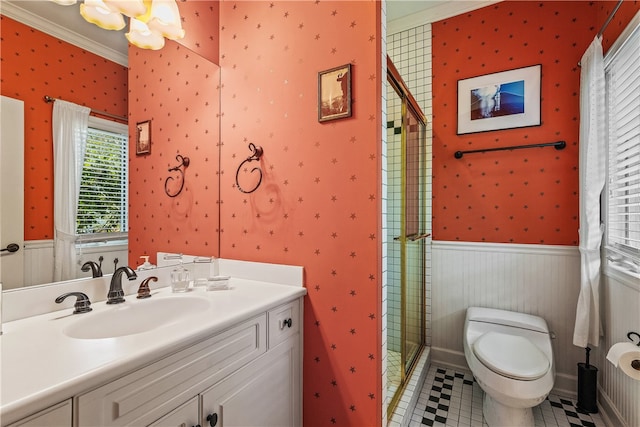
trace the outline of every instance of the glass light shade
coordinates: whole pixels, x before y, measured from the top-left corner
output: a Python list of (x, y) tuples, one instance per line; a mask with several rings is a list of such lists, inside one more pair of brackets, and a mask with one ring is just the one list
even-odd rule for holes
[(51, 1), (60, 5), (66, 6), (76, 4), (77, 2), (77, 0), (51, 0)]
[(107, 30), (121, 30), (126, 25), (122, 14), (113, 11), (100, 0), (85, 0), (84, 4), (80, 4), (80, 13), (85, 20)]
[(166, 38), (173, 40), (182, 39), (186, 32), (182, 29), (181, 20), (178, 7), (175, 0), (153, 0), (151, 4), (150, 16), (147, 22), (148, 27), (153, 31), (156, 31)]
[(137, 17), (143, 15), (147, 12), (147, 7), (143, 0), (102, 0), (106, 6), (108, 6), (110, 10), (121, 13), (129, 17)]
[(165, 46), (165, 38), (159, 33), (150, 29), (144, 22), (134, 18), (130, 18), (130, 22), (129, 31), (125, 35), (129, 42), (137, 47), (145, 49), (158, 50)]

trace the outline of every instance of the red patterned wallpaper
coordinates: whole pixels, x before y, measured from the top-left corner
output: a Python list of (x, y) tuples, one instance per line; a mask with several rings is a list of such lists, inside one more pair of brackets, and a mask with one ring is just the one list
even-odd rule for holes
[[(130, 108), (131, 114), (130, 135), (135, 135), (136, 122), (151, 120), (152, 147), (150, 155), (136, 156), (134, 143), (130, 144), (129, 243), (130, 263), (135, 266), (141, 255), (149, 255), (154, 263), (156, 251), (179, 252), (210, 256), (218, 253), (217, 171), (218, 165), (218, 112), (219, 68), (175, 42), (169, 40), (161, 51), (142, 51), (130, 47), (130, 83), (131, 93)], [(176, 197), (169, 197), (165, 192), (165, 181), (171, 176), (169, 194), (175, 194), (180, 180), (179, 173), (167, 171), (180, 164), (177, 155), (189, 158), (189, 166), (185, 169), (184, 188)]]
[[(221, 194), (222, 224), (220, 257), (299, 265), (305, 266), (305, 281), (311, 290), (305, 307), (305, 425), (381, 425), (380, 315), (379, 215), (380, 207), (378, 172), (380, 168), (378, 116), (381, 106), (378, 18), (375, 2), (293, 2), (223, 2), (220, 6), (220, 38), (222, 74), (222, 147)], [(131, 153), (131, 207), (130, 262), (136, 262), (139, 254), (161, 250), (181, 251), (200, 254), (215, 254), (217, 215), (215, 168), (210, 164), (217, 148), (202, 141), (202, 135), (190, 127), (188, 136), (175, 129), (184, 123), (214, 123), (216, 114), (200, 114), (198, 104), (200, 94), (210, 85), (196, 84), (198, 76), (188, 76), (181, 55), (187, 54), (177, 44), (171, 43), (158, 53), (138, 52), (130, 57), (131, 122), (153, 118), (153, 144), (150, 156), (138, 157)], [(354, 117), (321, 125), (317, 122), (317, 71), (347, 63), (354, 64), (353, 92)], [(248, 143), (260, 144), (266, 152), (261, 163), (265, 174), (261, 188), (250, 196), (240, 193), (234, 186), (236, 168), (249, 154)], [(162, 185), (176, 153), (191, 157), (185, 193), (172, 201), (163, 194)], [(209, 158), (207, 168), (195, 170), (196, 160)]]
[(189, 0), (179, 0), (178, 4), (184, 28), (189, 30), (185, 32), (185, 37), (179, 41), (180, 44), (187, 47), (215, 64), (219, 63), (219, 1)]
[[(221, 257), (304, 266), (305, 282), (309, 292), (305, 303), (304, 346), (304, 425), (381, 426), (380, 223), (380, 161), (381, 98), (379, 15), (377, 2), (281, 1), (221, 1), (220, 48), (223, 86), (222, 93)], [(353, 64), (353, 117), (320, 124), (317, 120), (317, 72), (348, 63)], [(237, 166), (250, 154), (248, 143), (260, 145), (265, 149), (260, 165), (264, 173), (262, 185), (253, 194), (243, 194), (234, 186)]]
[[(218, 256), (218, 162), (220, 69), (214, 63), (194, 52), (196, 47), (209, 56), (217, 50), (218, 38), (212, 39), (212, 16), (218, 17), (218, 3), (213, 1), (191, 1), (179, 3), (184, 29), (190, 37), (180, 42), (168, 41), (162, 50), (152, 51), (129, 47), (130, 133), (133, 141), (130, 145), (129, 242), (129, 263), (136, 266), (140, 261), (138, 256), (149, 254), (151, 262), (156, 262), (155, 255), (158, 251), (187, 253), (206, 256)], [(151, 120), (152, 147), (149, 155), (137, 156), (134, 142), (136, 123)], [(184, 189), (175, 197), (169, 197), (165, 192), (165, 181), (171, 176), (170, 186), (180, 182), (180, 173), (167, 171), (180, 164), (177, 155), (189, 158), (190, 163), (185, 172)], [(174, 194), (174, 189), (170, 187), (170, 194)], [(191, 6), (187, 13), (185, 5)]]
[[(640, 11), (640, 1), (636, 0), (625, 0), (616, 13), (611, 21), (607, 26), (603, 34), (603, 39), (602, 41), (604, 53), (608, 50), (638, 11)], [(598, 1), (596, 10), (597, 16), (597, 25), (594, 31), (599, 31), (602, 26), (613, 10), (617, 2), (609, 1)]]
[(25, 240), (53, 239), (53, 148), (51, 122), (53, 104), (47, 104), (42, 99), (46, 95), (122, 116), (127, 116), (127, 68), (31, 28), (2, 15), (0, 28), (2, 45), (0, 71), (1, 95), (25, 101)]
[[(533, 2), (508, 1), (435, 23), (433, 27), (433, 131), (434, 135), (433, 220), (434, 240), (449, 240), (574, 245), (578, 244), (578, 187), (579, 69), (576, 64), (616, 4), (612, 1), (594, 2)], [(542, 63), (542, 126), (456, 136), (456, 100), (457, 80)], [(564, 139), (569, 146), (564, 150), (543, 149), (470, 155), (456, 161), (452, 153), (459, 150), (548, 142)], [(604, 33), (603, 46), (606, 51), (640, 8), (640, 1), (624, 1)]]
[[(596, 33), (596, 4), (592, 2), (532, 2), (507, 1), (438, 22), (433, 25), (433, 159), (433, 239), (447, 240), (574, 245), (578, 244), (578, 140), (579, 118), (579, 60)], [(537, 64), (542, 64), (542, 126), (456, 136), (456, 102), (457, 80)], [(459, 160), (454, 158), (453, 153), (458, 150), (549, 142), (565, 140), (568, 147), (563, 151), (547, 148), (468, 155)]]

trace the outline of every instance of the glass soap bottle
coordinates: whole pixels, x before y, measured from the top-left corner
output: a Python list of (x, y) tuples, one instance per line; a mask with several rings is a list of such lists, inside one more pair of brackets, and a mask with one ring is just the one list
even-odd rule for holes
[(171, 284), (172, 292), (185, 292), (189, 290), (189, 288), (191, 277), (190, 271), (184, 268), (183, 264), (182, 255), (180, 255), (180, 262), (171, 272)]

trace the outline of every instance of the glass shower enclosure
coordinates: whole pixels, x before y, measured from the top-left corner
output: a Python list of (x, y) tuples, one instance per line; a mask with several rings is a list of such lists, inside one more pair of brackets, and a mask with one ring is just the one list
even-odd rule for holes
[(388, 410), (391, 414), (400, 397), (402, 390), (424, 346), (425, 340), (425, 285), (426, 217), (426, 118), (390, 60), (387, 60), (387, 204), (387, 274), (387, 396), (392, 396)]

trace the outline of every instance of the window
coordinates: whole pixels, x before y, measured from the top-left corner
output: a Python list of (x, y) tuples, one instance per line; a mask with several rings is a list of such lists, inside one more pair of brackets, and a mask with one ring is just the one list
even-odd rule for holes
[(88, 133), (81, 182), (76, 225), (76, 232), (79, 236), (79, 242), (93, 241), (95, 237), (101, 240), (119, 239), (126, 238), (128, 195), (127, 191), (128, 177), (127, 163), (128, 145), (128, 126), (90, 116)]
[(636, 275), (640, 272), (640, 14), (638, 14), (606, 56), (605, 62), (608, 150), (607, 203), (606, 220), (607, 256), (611, 265)]

